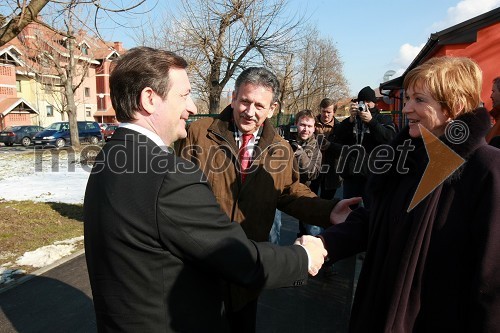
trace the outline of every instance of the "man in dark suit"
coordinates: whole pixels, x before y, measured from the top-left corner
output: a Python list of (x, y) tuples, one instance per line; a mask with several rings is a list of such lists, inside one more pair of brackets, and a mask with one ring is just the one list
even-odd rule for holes
[[(299, 286), (306, 282), (308, 270), (314, 276), (323, 263), (326, 253), (320, 240), (312, 237), (298, 240), (295, 245), (280, 247), (267, 243), (258, 243), (248, 240), (239, 223), (232, 223), (219, 207), (202, 174), (195, 165), (169, 152), (169, 146), (178, 139), (186, 136), (185, 123), (189, 115), (197, 112), (190, 95), (191, 89), (185, 68), (187, 64), (184, 59), (170, 52), (141, 47), (129, 50), (116, 64), (110, 78), (111, 97), (118, 121), (123, 122), (98, 155), (87, 184), (84, 204), (85, 250), (99, 332), (151, 332), (168, 331), (191, 332), (221, 332), (228, 331), (223, 304), (225, 283), (233, 283), (254, 289)], [(348, 213), (347, 205), (341, 212)]]

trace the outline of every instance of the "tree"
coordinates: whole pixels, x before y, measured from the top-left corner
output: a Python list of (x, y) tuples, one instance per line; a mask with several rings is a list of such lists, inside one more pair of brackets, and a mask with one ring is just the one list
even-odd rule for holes
[[(192, 79), (193, 88), (200, 99), (207, 103), (209, 112), (214, 113), (220, 112), (220, 101), (223, 90), (228, 83), (240, 70), (252, 65), (261, 65), (266, 58), (276, 54), (282, 54), (282, 49), (297, 39), (299, 28), (302, 22), (301, 18), (287, 17), (287, 0), (180, 0), (181, 6), (180, 15), (170, 15), (174, 19), (164, 25), (160, 39), (165, 41), (164, 47), (182, 54), (190, 64), (190, 70), (193, 74)], [(153, 38), (144, 39), (144, 35), (138, 37), (145, 44), (151, 45), (149, 41), (158, 39), (158, 35)]]
[(281, 83), (281, 108), (285, 113), (294, 114), (303, 109), (317, 110), (320, 101), (326, 97), (338, 100), (345, 98), (349, 93), (348, 85), (343, 73), (343, 64), (332, 40), (320, 37), (316, 27), (307, 27), (302, 38), (287, 46), (283, 51), (286, 55), (267, 59), (266, 66), (270, 67), (277, 75)]

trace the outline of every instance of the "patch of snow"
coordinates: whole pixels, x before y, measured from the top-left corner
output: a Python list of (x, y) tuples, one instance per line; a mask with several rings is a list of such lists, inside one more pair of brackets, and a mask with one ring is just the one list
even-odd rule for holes
[(62, 241), (58, 241), (51, 245), (45, 246), (32, 251), (27, 252), (16, 260), (16, 265), (28, 266), (32, 266), (38, 268), (44, 267), (53, 263), (65, 256), (70, 255), (74, 250), (77, 242), (83, 241), (83, 236), (74, 238)]
[[(0, 199), (17, 201), (28, 200), (43, 202), (57, 202), (73, 204), (82, 204), (86, 185), (89, 175), (90, 167), (84, 165), (83, 167), (73, 158), (63, 151), (55, 153), (51, 151), (36, 154), (32, 152), (24, 153), (14, 153), (10, 152), (0, 154)], [(83, 241), (83, 236), (56, 242), (54, 244), (42, 247), (34, 251), (26, 252), (13, 263), (6, 263), (0, 267), (0, 286), (14, 281), (16, 275), (26, 274), (23, 270), (8, 268), (17, 265), (21, 265), (39, 268), (49, 265), (75, 251), (76, 243)], [(1, 254), (6, 256), (7, 252)]]

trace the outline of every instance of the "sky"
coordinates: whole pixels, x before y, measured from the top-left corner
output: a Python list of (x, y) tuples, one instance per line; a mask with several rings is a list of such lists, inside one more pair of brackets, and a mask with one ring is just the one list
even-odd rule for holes
[[(48, 154), (42, 161), (40, 172), (35, 172), (35, 168), (33, 158), (27, 158), (26, 154), (16, 154), (0, 152), (0, 200), (14, 201), (29, 200), (44, 202), (83, 203), (85, 189), (89, 174), (88, 169), (82, 169), (79, 164), (73, 165), (67, 164), (67, 155), (61, 154), (60, 160), (54, 163)], [(18, 274), (24, 274), (24, 272), (16, 269), (17, 265), (31, 266), (35, 268), (41, 268), (52, 264), (76, 251), (76, 244), (83, 241), (83, 236), (70, 239), (63, 239), (38, 249), (24, 253), (13, 262), (0, 266), (0, 288), (14, 281), (14, 276)], [(57, 166), (57, 173), (51, 165)]]
[(387, 71), (392, 70), (396, 72), (391, 78), (395, 78), (401, 75), (425, 44), (432, 33), (440, 31), (491, 10), (500, 7), (500, 0), (418, 0), (381, 0), (377, 1), (369, 0), (332, 0), (310, 1), (292, 0), (296, 6), (306, 6), (306, 10), (312, 13), (313, 22), (317, 22), (319, 31), (326, 38), (331, 38), (339, 51), (344, 64), (345, 75), (350, 84), (351, 93), (356, 94), (364, 87), (369, 85), (373, 88), (378, 87)]
[[(387, 71), (392, 70), (396, 72), (390, 79), (400, 76), (425, 44), (432, 33), (438, 32), (493, 9), (500, 7), (500, 0), (377, 0), (289, 0), (290, 12), (304, 14), (310, 24), (316, 25), (322, 38), (331, 39), (336, 46), (344, 64), (344, 73), (349, 85), (351, 94), (355, 95), (365, 86), (378, 87)], [(137, 18), (128, 17), (128, 22), (133, 25), (140, 25), (140, 20), (147, 20), (148, 15), (156, 16), (154, 20), (162, 19), (164, 7), (176, 8), (180, 0), (158, 1), (157, 7), (148, 14), (141, 15)], [(104, 35), (113, 40), (122, 40), (126, 49), (135, 46), (131, 31), (123, 28), (116, 28), (105, 31)], [(146, 6), (156, 5), (156, 0), (147, 0)]]

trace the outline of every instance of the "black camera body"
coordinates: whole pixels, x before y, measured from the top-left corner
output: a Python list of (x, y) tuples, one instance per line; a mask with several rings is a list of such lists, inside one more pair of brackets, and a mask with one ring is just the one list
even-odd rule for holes
[(294, 152), (298, 149), (299, 145), (300, 144), (296, 141), (298, 140), (291, 139), (293, 140), (288, 140), (288, 144), (289, 143), (291, 147)]

